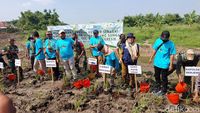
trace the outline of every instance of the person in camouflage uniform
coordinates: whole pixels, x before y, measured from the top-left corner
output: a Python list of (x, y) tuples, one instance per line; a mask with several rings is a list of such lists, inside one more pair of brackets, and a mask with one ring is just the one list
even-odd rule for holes
[[(17, 74), (17, 72), (15, 66), (15, 59), (19, 59), (18, 54), (19, 51), (17, 46), (15, 44), (15, 40), (14, 39), (10, 39), (9, 42), (10, 44), (4, 48), (4, 55), (5, 53), (8, 60), (9, 66), (11, 68), (11, 72), (15, 74)], [(23, 68), (19, 67), (20, 76), (21, 78), (19, 79), (23, 79), (22, 69)]]
[[(88, 69), (87, 68), (87, 60), (86, 53), (84, 48), (84, 44), (82, 42), (78, 41), (78, 35), (75, 33), (73, 33), (72, 36), (73, 40), (76, 41), (75, 45), (74, 46), (75, 58), (74, 56), (75, 60), (75, 66), (77, 70), (77, 73), (80, 73), (81, 71), (80, 66), (81, 68), (80, 63), (83, 63), (84, 70)], [(81, 62), (82, 61), (84, 62)]]

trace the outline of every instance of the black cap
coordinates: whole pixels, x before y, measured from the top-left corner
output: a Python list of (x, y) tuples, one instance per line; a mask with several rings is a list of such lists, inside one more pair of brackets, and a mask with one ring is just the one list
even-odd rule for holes
[(127, 35), (127, 39), (130, 38), (135, 38), (134, 34), (132, 33), (128, 33)]
[(103, 49), (104, 45), (100, 44), (99, 43), (97, 47), (98, 51), (101, 51)]
[(39, 33), (36, 31), (34, 32), (33, 33), (33, 37), (39, 37)]
[(99, 31), (98, 30), (94, 30), (93, 33), (96, 34), (94, 33), (99, 33)]
[(163, 31), (161, 35), (161, 39), (164, 41), (168, 41), (170, 36), (170, 32), (166, 30), (164, 31)]

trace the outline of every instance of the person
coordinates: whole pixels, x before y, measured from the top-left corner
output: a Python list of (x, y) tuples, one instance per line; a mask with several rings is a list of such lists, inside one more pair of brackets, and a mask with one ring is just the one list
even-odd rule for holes
[[(61, 39), (58, 40), (56, 44), (57, 54), (57, 58), (61, 58), (61, 60), (62, 60), (66, 75), (66, 77), (70, 79), (73, 78), (73, 80), (76, 80), (77, 79), (77, 75), (74, 62), (74, 56), (73, 47), (75, 43), (75, 41), (70, 37), (66, 37), (66, 35), (64, 30), (60, 30), (59, 33), (59, 35)], [(71, 76), (71, 72), (72, 74), (74, 76)]]
[(199, 101), (199, 97), (200, 83), (200, 73), (196, 78), (195, 84), (195, 88), (194, 93), (195, 93), (193, 98), (193, 102), (194, 101), (198, 103)]
[(38, 68), (38, 63), (40, 67), (40, 69), (41, 69), (46, 72), (45, 57), (43, 49), (43, 43), (40, 37), (38, 32), (36, 30), (34, 33), (33, 31), (33, 36), (35, 40), (35, 56), (34, 67), (34, 71), (37, 72)]
[(123, 44), (122, 45), (122, 60), (124, 63), (126, 67), (126, 72), (128, 75), (128, 81), (126, 82), (129, 82), (129, 89), (130, 93), (133, 92), (134, 92), (134, 75), (132, 74), (128, 74), (128, 65), (137, 65), (137, 62), (140, 55), (139, 50), (139, 44), (136, 43), (135, 38), (136, 38), (133, 33), (128, 33), (127, 35), (127, 39), (125, 43)]
[(3, 53), (3, 50), (1, 51), (0, 52), (0, 62), (4, 63), (3, 64), (3, 67), (7, 67), (8, 66), (4, 59), (3, 60), (3, 55), (4, 57), (5, 53)]
[[(153, 52), (149, 60), (149, 64), (151, 63), (154, 58), (154, 64), (153, 62), (155, 72), (154, 76), (156, 81), (156, 89), (152, 92), (157, 94), (159, 95), (165, 95), (168, 89), (168, 80), (167, 73), (173, 69), (173, 64), (174, 56), (176, 53), (176, 49), (174, 44), (170, 39), (169, 41), (170, 36), (170, 32), (168, 31), (163, 31), (161, 35), (154, 43), (153, 48)], [(162, 82), (161, 80), (162, 77)]]
[[(98, 50), (99, 51), (100, 51), (104, 54), (105, 58), (104, 64), (110, 66), (111, 66), (111, 74), (110, 79), (111, 77), (110, 81), (110, 85), (111, 85), (110, 89), (111, 93), (115, 85), (114, 82), (116, 71), (119, 70), (119, 61), (117, 57), (115, 52), (110, 49), (107, 45), (98, 44), (97, 48)], [(106, 80), (106, 76), (105, 74), (104, 83)]]
[(4, 95), (3, 94), (0, 90), (0, 101), (1, 99), (0, 104), (0, 113), (16, 113), (16, 109), (13, 104), (12, 100), (8, 97)]
[(127, 71), (125, 70), (127, 70), (125, 65), (122, 59), (122, 55), (123, 57), (122, 52), (122, 45), (125, 44), (126, 40), (126, 38), (125, 34), (121, 34), (119, 38), (119, 42), (117, 44), (117, 52), (116, 53), (118, 54), (116, 54), (118, 58), (121, 65), (121, 72), (122, 78), (123, 84), (122, 82), (122, 87), (127, 87), (124, 85), (128, 85), (126, 83), (127, 79), (126, 81), (127, 77), (126, 74), (127, 76)]
[(29, 37), (27, 42), (26, 43), (26, 57), (29, 58), (27, 59), (31, 61), (31, 69), (33, 70), (35, 55), (35, 41), (33, 37)]
[[(168, 76), (169, 75), (175, 71), (176, 69), (176, 74), (178, 75), (179, 81), (180, 82), (185, 82), (189, 87), (191, 84), (191, 76), (183, 76), (181, 70), (182, 66), (185, 71), (185, 67), (188, 66), (197, 66), (198, 63), (200, 59), (200, 54), (194, 53), (196, 52), (192, 49), (188, 49), (186, 52), (182, 52), (176, 55), (175, 60), (173, 63), (173, 68), (172, 70), (168, 72)], [(189, 92), (183, 93), (182, 98), (185, 99), (188, 95), (189, 97), (190, 92), (190, 90), (188, 90)]]
[[(75, 58), (75, 66), (77, 70), (77, 72), (79, 75), (81, 71), (80, 67), (80, 63), (82, 63), (85, 70), (86, 72), (87, 66), (87, 60), (86, 53), (84, 48), (84, 44), (82, 42), (78, 41), (78, 35), (75, 33), (73, 33), (72, 36), (73, 40), (76, 42), (74, 46)], [(83, 62), (80, 62), (81, 61)]]
[(99, 64), (102, 64), (103, 62), (103, 56), (102, 58), (103, 55), (100, 51), (99, 53), (97, 48), (98, 44), (106, 45), (105, 44), (105, 42), (101, 36), (99, 36), (99, 31), (98, 30), (94, 30), (93, 32), (94, 36), (90, 38), (90, 47), (92, 51), (92, 56), (96, 58), (97, 60), (97, 76), (101, 76), (99, 74)]
[[(17, 74), (16, 68), (15, 65), (15, 59), (19, 59), (18, 54), (19, 51), (17, 46), (15, 44), (15, 39), (10, 39), (9, 42), (10, 44), (4, 48), (3, 53), (4, 54), (5, 54), (8, 60), (9, 66), (11, 68), (11, 72), (15, 74)], [(19, 71), (20, 75), (19, 74), (20, 78), (18, 79), (22, 80), (23, 78), (23, 71), (21, 67), (19, 67)]]
[(56, 44), (57, 40), (52, 37), (52, 32), (51, 31), (47, 31), (46, 34), (47, 39), (45, 40), (44, 45), (44, 52), (46, 56), (47, 59), (50, 60), (55, 60), (56, 62), (56, 67), (53, 68), (53, 72), (56, 80), (60, 78), (59, 67), (59, 65), (57, 61), (56, 54)]

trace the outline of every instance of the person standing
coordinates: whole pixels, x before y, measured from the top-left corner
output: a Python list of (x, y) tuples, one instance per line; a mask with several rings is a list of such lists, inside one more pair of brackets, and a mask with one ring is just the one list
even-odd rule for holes
[[(161, 35), (155, 42), (153, 46), (153, 52), (149, 60), (149, 64), (151, 63), (154, 58), (154, 64), (153, 62), (155, 72), (154, 76), (156, 81), (156, 88), (153, 92), (159, 95), (165, 95), (168, 89), (168, 79), (167, 74), (169, 70), (170, 72), (173, 68), (174, 55), (176, 54), (176, 49), (174, 44), (170, 39), (169, 41), (170, 36), (170, 32), (168, 31), (163, 31)], [(162, 78), (162, 82), (161, 80)]]
[(99, 64), (102, 64), (103, 62), (103, 56), (102, 58), (103, 54), (103, 53), (98, 51), (97, 47), (99, 43), (100, 44), (105, 45), (105, 42), (101, 36), (99, 36), (99, 31), (97, 30), (95, 30), (93, 31), (94, 37), (91, 37), (90, 40), (90, 47), (92, 51), (92, 56), (96, 58), (97, 60), (97, 76), (101, 76), (99, 74)]
[(44, 45), (44, 51), (46, 55), (46, 58), (49, 60), (55, 60), (56, 62), (56, 67), (53, 68), (53, 72), (56, 80), (59, 79), (60, 75), (59, 70), (59, 65), (57, 61), (56, 54), (56, 44), (57, 40), (52, 37), (52, 32), (51, 31), (47, 31), (46, 34), (47, 39), (45, 40)]
[(70, 37), (66, 37), (65, 31), (64, 30), (60, 30), (59, 33), (59, 35), (61, 39), (58, 40), (56, 44), (57, 54), (57, 58), (61, 58), (61, 60), (62, 60), (66, 75), (66, 77), (70, 79), (73, 78), (73, 80), (77, 79), (77, 75), (75, 67), (74, 58), (74, 56), (73, 47), (75, 43), (73, 39)]
[(125, 43), (126, 44), (122, 44), (122, 60), (124, 63), (126, 67), (126, 72), (128, 76), (129, 88), (130, 93), (133, 92), (134, 92), (134, 87), (135, 89), (134, 82), (134, 75), (132, 74), (128, 74), (128, 65), (137, 65), (137, 62), (140, 55), (139, 52), (139, 43), (138, 45), (135, 41), (135, 37), (136, 38), (133, 33), (128, 33), (127, 35), (127, 39)]
[(34, 63), (35, 57), (35, 41), (33, 37), (29, 37), (27, 42), (26, 43), (26, 57), (29, 58), (27, 59), (31, 61), (31, 69), (33, 70)]
[[(15, 44), (15, 40), (14, 39), (10, 39), (9, 42), (10, 44), (4, 48), (4, 50), (3, 54), (5, 54), (7, 58), (9, 63), (9, 67), (11, 68), (11, 72), (15, 74), (17, 74), (17, 73), (15, 65), (15, 59), (19, 59), (18, 54), (19, 50), (17, 46)], [(23, 79), (23, 71), (21, 67), (19, 67), (20, 79)]]
[(46, 72), (45, 56), (44, 54), (43, 47), (43, 43), (40, 37), (39, 38), (39, 34), (36, 30), (33, 34), (33, 36), (35, 40), (35, 56), (34, 67), (34, 71), (37, 72), (38, 68), (38, 63), (40, 67), (40, 69), (41, 69)]
[(127, 77), (127, 70), (125, 65), (122, 59), (123, 56), (122, 53), (123, 50), (122, 45), (125, 44), (126, 40), (126, 36), (123, 34), (121, 34), (119, 40), (119, 42), (117, 44), (117, 52), (116, 52), (120, 63), (121, 65), (121, 70), (122, 80), (123, 82), (121, 86), (124, 88), (128, 85), (127, 80), (128, 82)]
[(80, 67), (80, 63), (82, 63), (84, 67), (84, 68), (86, 72), (87, 67), (88, 66), (84, 64), (87, 64), (87, 60), (86, 53), (84, 48), (84, 44), (82, 42), (78, 41), (78, 36), (75, 32), (74, 34), (73, 32), (72, 37), (75, 42), (74, 48), (75, 56), (75, 66), (77, 70), (78, 75), (81, 71)]

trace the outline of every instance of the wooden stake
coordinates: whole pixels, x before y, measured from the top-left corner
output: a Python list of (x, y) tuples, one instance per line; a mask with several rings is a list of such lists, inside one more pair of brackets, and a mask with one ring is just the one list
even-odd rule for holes
[(20, 70), (19, 72), (20, 68), (19, 65), (17, 71), (18, 84), (19, 86), (20, 82)]
[(138, 92), (138, 90), (137, 79), (136, 74), (134, 74), (135, 84), (136, 92)]
[(194, 89), (194, 77), (192, 76), (191, 80), (192, 78), (191, 83), (191, 93), (193, 93)]
[(54, 83), (54, 77), (53, 68), (51, 66), (51, 71), (52, 79), (52, 83)]

